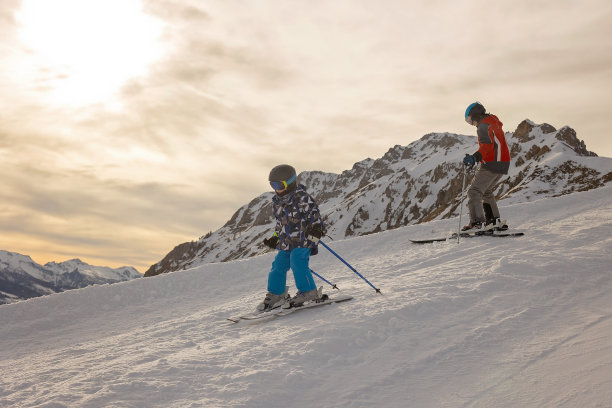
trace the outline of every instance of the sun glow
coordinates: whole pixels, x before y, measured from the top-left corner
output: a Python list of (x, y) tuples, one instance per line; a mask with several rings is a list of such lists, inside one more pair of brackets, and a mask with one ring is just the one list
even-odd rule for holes
[(23, 0), (22, 7), (16, 14), (20, 27), (19, 38), (26, 48), (31, 61), (29, 73), (22, 73), (33, 77), (26, 78), (55, 103), (62, 105), (77, 106), (94, 103), (112, 103), (117, 91), (131, 78), (146, 75), (151, 63), (160, 57), (162, 50), (158, 40), (163, 28), (161, 22), (143, 12), (141, 0)]

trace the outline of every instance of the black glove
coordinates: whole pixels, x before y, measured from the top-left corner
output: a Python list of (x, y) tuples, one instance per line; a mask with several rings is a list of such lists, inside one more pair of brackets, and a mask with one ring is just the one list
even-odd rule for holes
[(463, 164), (469, 167), (473, 167), (476, 162), (476, 159), (473, 155), (467, 154), (466, 154), (463, 160)]
[(263, 240), (263, 242), (264, 244), (272, 249), (276, 249), (276, 248), (278, 244), (279, 240), (278, 236), (274, 235), (271, 237)]
[(306, 234), (309, 240), (313, 241), (317, 245), (320, 239), (323, 235), (323, 231), (322, 230), (321, 225), (317, 224), (316, 225), (312, 225), (307, 228), (306, 230)]

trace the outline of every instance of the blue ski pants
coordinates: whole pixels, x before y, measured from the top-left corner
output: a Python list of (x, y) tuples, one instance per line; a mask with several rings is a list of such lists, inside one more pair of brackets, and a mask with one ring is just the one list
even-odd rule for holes
[(305, 292), (316, 289), (315, 283), (309, 267), (310, 248), (296, 248), (289, 251), (279, 250), (273, 262), (268, 278), (268, 291), (275, 294), (280, 294), (284, 293), (286, 285), (286, 276), (289, 269), (293, 272), (295, 283), (298, 291)]

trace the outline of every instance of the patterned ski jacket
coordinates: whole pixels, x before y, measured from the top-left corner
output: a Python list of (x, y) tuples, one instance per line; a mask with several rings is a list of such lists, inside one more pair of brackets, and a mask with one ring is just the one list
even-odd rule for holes
[(273, 211), (276, 218), (275, 234), (279, 237), (279, 243), (276, 249), (285, 250), (291, 250), (297, 248), (311, 248), (311, 254), (314, 255), (318, 252), (317, 245), (306, 237), (306, 230), (309, 226), (320, 225), (322, 231), (325, 233), (324, 225), (321, 219), (320, 212), (317, 204), (314, 200), (306, 191), (305, 187), (300, 184), (295, 190), (283, 196), (274, 195), (273, 200)]
[(495, 115), (488, 115), (478, 123), (477, 131), (479, 147), (478, 151), (474, 155), (475, 159), (482, 162), (482, 167), (495, 173), (504, 174), (508, 173), (510, 162), (510, 153), (505, 138), (504, 132), (502, 128), (502, 123)]

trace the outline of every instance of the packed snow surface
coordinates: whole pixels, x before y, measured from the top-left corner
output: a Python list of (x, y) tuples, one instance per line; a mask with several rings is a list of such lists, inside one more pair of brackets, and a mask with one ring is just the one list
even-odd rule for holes
[(313, 269), (356, 298), (351, 301), (307, 310), (256, 324), (233, 324), (224, 319), (250, 311), (263, 298), (272, 254), (223, 264), (208, 264), (189, 270), (110, 285), (95, 286), (0, 306), (0, 407), (14, 407), (424, 407), (612, 407), (612, 188), (606, 187), (586, 192), (501, 207), (511, 226), (527, 232), (520, 238), (476, 238), (425, 245), (410, 244), (409, 239), (445, 235), (457, 229), (458, 219), (442, 220), (328, 244), (384, 293), (380, 295), (325, 249), (310, 262)]

